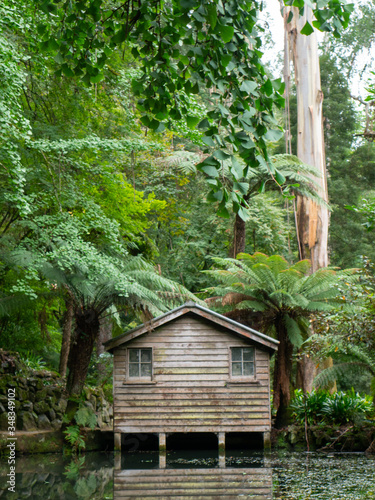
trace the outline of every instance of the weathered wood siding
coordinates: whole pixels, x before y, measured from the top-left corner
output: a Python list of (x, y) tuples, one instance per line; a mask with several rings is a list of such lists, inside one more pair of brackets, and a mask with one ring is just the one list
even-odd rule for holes
[[(257, 348), (255, 353), (256, 381), (236, 383), (229, 378), (230, 368), (229, 348), (252, 345), (237, 336), (218, 328), (207, 321), (198, 320), (192, 317), (184, 316), (161, 327), (156, 330), (115, 349), (114, 356), (114, 432), (130, 433), (145, 432), (262, 432), (270, 430), (269, 357), (268, 352)], [(126, 379), (126, 347), (153, 347), (153, 383), (134, 383)]]
[(226, 469), (161, 469), (139, 470), (123, 470), (114, 472), (114, 500), (125, 499), (170, 499), (182, 498), (198, 500), (223, 498), (228, 499), (236, 499), (240, 498), (265, 500), (272, 498), (272, 468), (237, 469), (224, 468)]

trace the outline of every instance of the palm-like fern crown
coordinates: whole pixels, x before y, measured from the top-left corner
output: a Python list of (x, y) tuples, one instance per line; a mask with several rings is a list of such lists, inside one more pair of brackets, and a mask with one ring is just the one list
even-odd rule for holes
[[(94, 311), (99, 316), (113, 304), (134, 312), (147, 312), (148, 318), (159, 315), (187, 300), (199, 301), (196, 297), (180, 284), (159, 275), (151, 264), (147, 262), (140, 256), (136, 257), (129, 256), (119, 257), (108, 256), (92, 251), (92, 255), (84, 260), (80, 257), (80, 253), (70, 247), (69, 252), (56, 252), (49, 260), (42, 258), (37, 253), (23, 250), (12, 254), (9, 259), (20, 267), (27, 268), (32, 265), (57, 294), (63, 291), (69, 295), (78, 309)], [(0, 298), (0, 314), (7, 304), (5, 299)]]
[(329, 311), (341, 300), (337, 291), (337, 284), (341, 275), (353, 274), (353, 270), (341, 271), (331, 268), (321, 269), (310, 275), (310, 260), (303, 260), (291, 265), (282, 257), (278, 255), (268, 256), (258, 252), (253, 255), (243, 253), (238, 255), (237, 259), (226, 259), (214, 258), (217, 268), (206, 272), (221, 283), (208, 291), (222, 298), (215, 303), (227, 311), (238, 309), (246, 309), (262, 313), (264, 328), (273, 326), (276, 317), (283, 317), (290, 335), (298, 344), (303, 340), (299, 336), (308, 330), (308, 323), (306, 319), (310, 313), (317, 311)]
[(179, 284), (159, 275), (152, 266), (140, 257), (129, 257), (119, 262), (117, 266), (113, 268), (113, 276), (99, 275), (94, 279), (90, 278), (82, 267), (77, 266), (69, 271), (63, 270), (54, 263), (45, 263), (42, 272), (45, 278), (61, 287), (65, 288), (72, 297), (77, 305), (83, 309), (95, 310), (98, 316), (113, 304), (119, 305), (133, 311), (146, 311), (153, 316), (159, 315), (189, 299), (197, 300), (189, 291)]

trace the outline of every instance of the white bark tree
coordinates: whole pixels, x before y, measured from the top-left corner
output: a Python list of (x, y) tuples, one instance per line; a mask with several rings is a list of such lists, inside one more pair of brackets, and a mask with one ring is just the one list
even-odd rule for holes
[[(321, 177), (317, 180), (320, 185), (320, 197), (328, 204), (327, 177), (325, 155), (323, 124), (323, 93), (321, 89), (320, 69), (317, 39), (315, 31), (307, 36), (301, 33), (307, 21), (312, 26), (313, 16), (311, 8), (305, 6), (304, 15), (300, 16), (296, 8), (284, 8), (285, 38), (285, 59), (284, 76), (286, 83), (287, 105), (287, 115), (289, 106), (290, 70), (290, 59), (292, 59), (294, 68), (297, 96), (297, 155), (303, 162), (312, 166), (319, 170)], [(329, 211), (327, 206), (319, 205), (313, 201), (304, 197), (297, 196), (296, 209), (296, 226), (300, 259), (311, 259), (311, 273), (329, 264), (328, 252)], [(312, 390), (315, 373), (315, 363), (311, 359), (304, 356), (298, 363), (297, 374), (297, 385), (302, 388), (304, 392)], [(286, 144), (290, 149), (290, 139), (289, 116), (287, 116), (287, 127)], [(291, 10), (294, 16), (288, 24)]]
[[(293, 18), (290, 23), (287, 22), (290, 10), (285, 7), (284, 14), (286, 33), (286, 48), (288, 53), (285, 61), (289, 61), (289, 54), (293, 61), (297, 93), (297, 110), (298, 120), (297, 155), (303, 162), (315, 167), (321, 173), (320, 184), (320, 197), (328, 203), (327, 178), (325, 156), (323, 125), (323, 94), (321, 89), (319, 61), (317, 39), (315, 31), (308, 36), (300, 33), (307, 21), (311, 26), (313, 16), (310, 7), (305, 7), (304, 16), (299, 16), (297, 8), (292, 8)], [(297, 197), (297, 229), (299, 241), (300, 259), (310, 258), (312, 266), (311, 272), (328, 265), (328, 240), (329, 212), (327, 206), (317, 205), (314, 201), (301, 197)]]

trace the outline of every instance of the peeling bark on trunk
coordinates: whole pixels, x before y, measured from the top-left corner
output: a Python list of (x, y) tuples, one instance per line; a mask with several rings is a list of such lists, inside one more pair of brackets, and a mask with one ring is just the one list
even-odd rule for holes
[(67, 381), (67, 390), (69, 395), (79, 396), (82, 391), (87, 374), (95, 342), (98, 336), (100, 324), (97, 314), (91, 310), (78, 310), (75, 315), (76, 319), (76, 327), (73, 341), (71, 344), (68, 363), (69, 373)]
[(235, 217), (234, 230), (233, 243), (230, 254), (230, 258), (236, 258), (237, 254), (245, 252), (246, 242), (246, 223), (237, 213)]
[(70, 348), (71, 336), (73, 321), (74, 311), (73, 302), (70, 298), (65, 301), (66, 305), (66, 311), (64, 315), (63, 329), (62, 334), (62, 342), (60, 355), (59, 368), (59, 372), (62, 378), (66, 376), (69, 353)]
[[(315, 32), (308, 36), (301, 35), (300, 31), (308, 20), (312, 25), (312, 10), (306, 6), (304, 16), (299, 16), (297, 9), (293, 9), (294, 15), (291, 23), (287, 24), (289, 39), (289, 48), (293, 55), (297, 93), (298, 135), (297, 140), (297, 156), (303, 161), (319, 170), (321, 178), (317, 180), (320, 186), (319, 195), (328, 203), (326, 166), (325, 159), (323, 124), (323, 94), (321, 89), (319, 60), (316, 36)], [(313, 201), (299, 196), (297, 202), (297, 227), (301, 244), (301, 259), (310, 258), (312, 267), (310, 271), (314, 272), (318, 269), (328, 265), (328, 237), (329, 213), (326, 207), (318, 205)]]
[(313, 383), (316, 373), (316, 364), (314, 360), (309, 357), (303, 356), (301, 360), (298, 361), (297, 366), (297, 370), (296, 387), (303, 390), (304, 393), (311, 392), (313, 389)]
[(286, 326), (283, 317), (277, 319), (276, 324), (277, 338), (280, 342), (276, 356), (275, 365), (273, 385), (273, 406), (277, 410), (275, 428), (281, 428), (289, 424), (288, 408), (290, 401), (290, 384), (292, 364), (293, 346), (290, 341)]
[[(316, 168), (320, 173), (321, 177), (315, 181), (320, 185), (318, 195), (328, 203), (328, 195), (323, 126), (323, 93), (321, 89), (319, 56), (316, 36), (315, 32), (308, 36), (302, 35), (300, 32), (307, 20), (312, 26), (313, 15), (310, 7), (305, 6), (303, 16), (299, 16), (298, 10), (293, 7), (293, 19), (288, 25), (286, 21), (291, 9), (285, 8), (284, 15), (286, 32), (288, 36), (286, 46), (286, 60), (289, 60), (289, 52), (291, 52), (294, 66), (297, 95), (297, 114), (298, 118), (297, 155), (303, 162)], [(296, 228), (300, 255), (300, 259), (311, 259), (311, 273), (329, 265), (328, 252), (329, 211), (325, 206), (317, 205), (313, 200), (298, 196), (297, 201)], [(312, 360), (307, 358), (298, 363), (298, 385), (305, 391), (311, 391), (315, 374), (315, 365)]]
[[(333, 361), (332, 357), (329, 357), (324, 360), (323, 361), (320, 366), (320, 370), (318, 371), (322, 371), (328, 368), (332, 368), (333, 366)], [(337, 384), (335, 379), (334, 381), (329, 384), (328, 389), (331, 394), (335, 393), (337, 390)]]

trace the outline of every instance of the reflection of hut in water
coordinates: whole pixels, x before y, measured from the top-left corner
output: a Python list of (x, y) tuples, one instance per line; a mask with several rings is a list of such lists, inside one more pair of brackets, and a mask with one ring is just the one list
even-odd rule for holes
[(158, 434), (160, 450), (166, 449), (166, 436), (176, 433), (217, 433), (221, 449), (225, 447), (225, 435), (231, 433), (258, 433), (268, 446), (271, 423), (270, 408), (270, 358), (277, 348), (277, 341), (214, 312), (190, 302), (152, 321), (107, 342), (106, 349), (114, 354), (114, 428), (116, 449), (121, 449), (121, 436), (125, 434), (138, 434), (138, 442), (144, 434)]
[(152, 498), (175, 499), (179, 498), (210, 499), (224, 498), (229, 499), (236, 499), (240, 498), (265, 500), (272, 499), (272, 468), (239, 469), (225, 468), (223, 469), (161, 469), (139, 470), (114, 470), (114, 500), (127, 499), (145, 499)]

